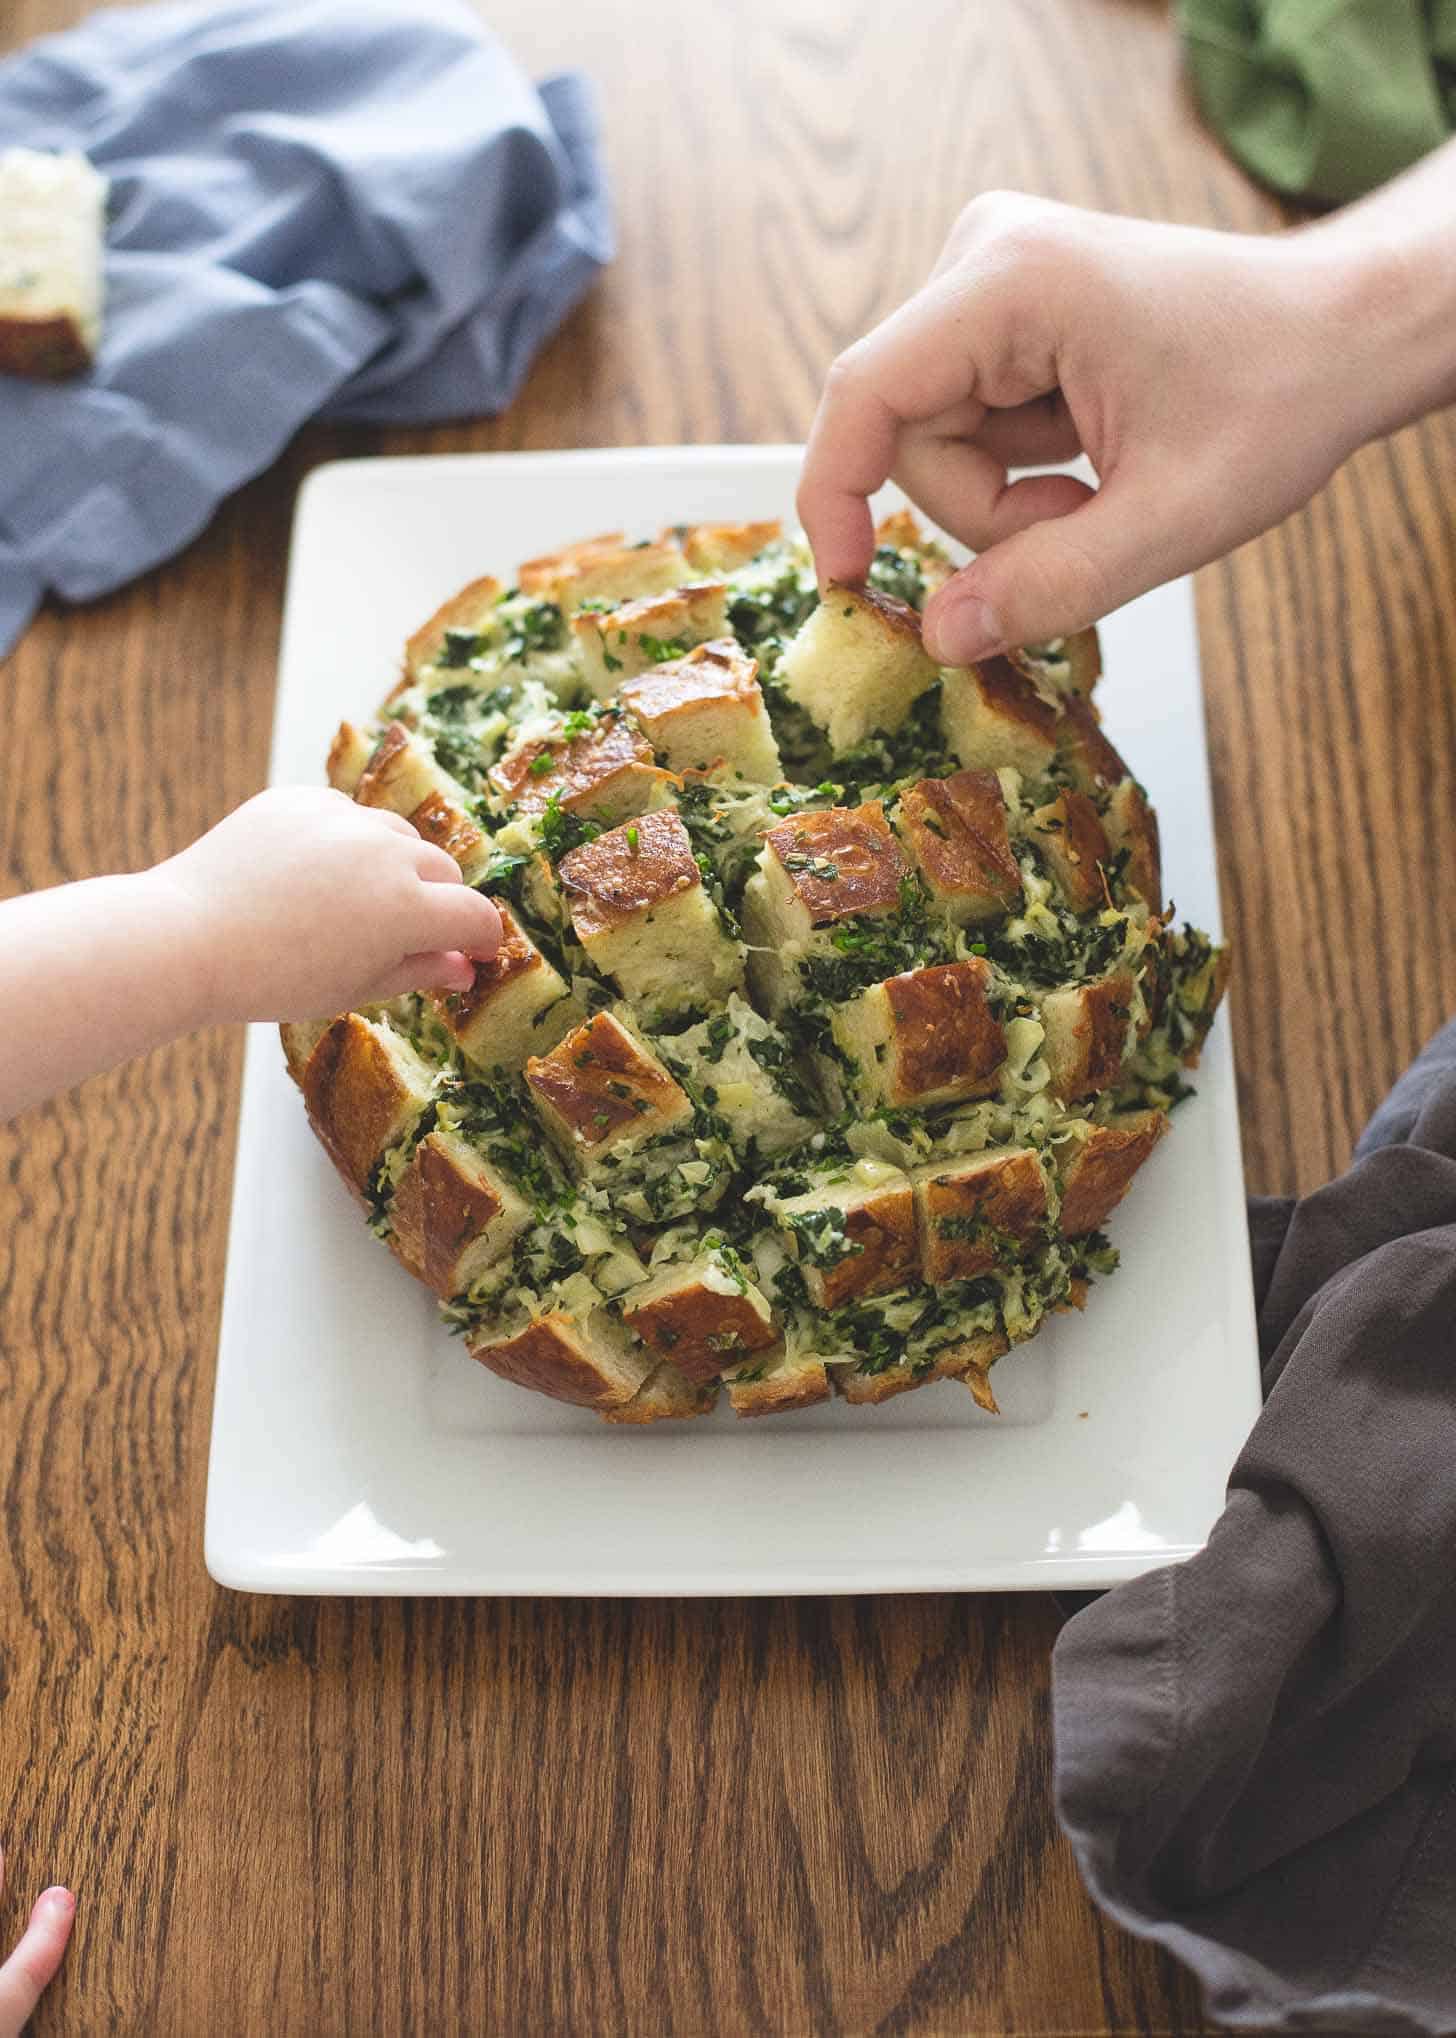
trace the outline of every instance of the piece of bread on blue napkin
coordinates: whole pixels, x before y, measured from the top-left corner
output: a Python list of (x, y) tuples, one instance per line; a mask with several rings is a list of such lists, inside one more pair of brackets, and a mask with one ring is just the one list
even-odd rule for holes
[(51, 379), (77, 373), (90, 366), (99, 341), (102, 297), (102, 260), (107, 182), (78, 151), (54, 153), (13, 146), (0, 152), (0, 372)]

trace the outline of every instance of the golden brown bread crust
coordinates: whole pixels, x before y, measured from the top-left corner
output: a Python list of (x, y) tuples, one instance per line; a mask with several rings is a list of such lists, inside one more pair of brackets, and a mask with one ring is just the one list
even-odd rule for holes
[(875, 528), (876, 544), (902, 549), (918, 549), (923, 541), (919, 524), (913, 513), (906, 508), (900, 508), (884, 517)]
[[(849, 1405), (876, 1405), (944, 1378), (969, 1381), (972, 1373), (989, 1398), (986, 1376), (992, 1362), (1010, 1348), (1001, 1333), (985, 1333), (960, 1344), (948, 1347), (917, 1367), (902, 1362), (871, 1373), (850, 1367), (836, 1372), (836, 1387)], [(998, 1412), (992, 1397), (989, 1402), (990, 1412)], [(987, 1406), (977, 1391), (977, 1400)]]
[(932, 1284), (974, 1278), (994, 1270), (1001, 1238), (1023, 1244), (1047, 1218), (1047, 1184), (1039, 1161), (1033, 1150), (1023, 1148), (984, 1154), (960, 1165), (927, 1167), (916, 1177), (917, 1205), (921, 1227), (921, 1273)]
[(823, 1306), (834, 1307), (853, 1296), (872, 1296), (893, 1291), (915, 1279), (919, 1267), (913, 1193), (909, 1183), (893, 1186), (847, 1209), (844, 1228), (848, 1241), (861, 1249), (832, 1267), (803, 1269), (811, 1296)]
[(496, 900), (502, 930), (496, 956), (476, 963), (473, 985), (465, 991), (429, 993), (430, 1000), (452, 1031), (459, 1035), (467, 1033), (477, 1013), (494, 1001), (501, 990), (521, 977), (546, 968), (542, 954), (522, 928), (509, 904)]
[(820, 1360), (806, 1359), (766, 1372), (762, 1379), (727, 1382), (729, 1400), (736, 1416), (747, 1419), (790, 1412), (826, 1401), (831, 1392), (827, 1369)]
[(480, 1165), (467, 1165), (459, 1143), (432, 1132), (421, 1141), (398, 1184), (390, 1206), (390, 1244), (407, 1270), (445, 1299), (457, 1292), (456, 1271), (462, 1252), (502, 1215), (504, 1204)]
[(687, 1419), (711, 1413), (719, 1396), (717, 1382), (704, 1386), (696, 1386), (686, 1380), (669, 1364), (663, 1363), (650, 1374), (630, 1400), (598, 1410), (604, 1421), (618, 1424), (643, 1425), (663, 1420)]
[(1023, 891), (1022, 875), (1010, 846), (1005, 803), (995, 771), (965, 769), (946, 778), (920, 780), (902, 795), (898, 810), (901, 829), (934, 894), (951, 902), (963, 902), (978, 917), (989, 917), (1019, 905)]
[(640, 913), (701, 884), (701, 876), (686, 829), (674, 809), (659, 809), (607, 832), (569, 852), (559, 864), (558, 877), (578, 936), (585, 941), (619, 926)]
[(83, 331), (71, 313), (56, 313), (44, 317), (0, 316), (0, 372), (32, 379), (61, 379), (81, 372), (91, 366), (93, 357)]
[(297, 1084), (301, 1085), (303, 1070), (322, 1036), (334, 1022), (330, 1019), (280, 1023), (279, 1030), (289, 1074)]
[(545, 593), (583, 568), (594, 565), (603, 558), (615, 555), (623, 546), (625, 534), (619, 529), (574, 542), (552, 553), (523, 562), (517, 572), (517, 584), (522, 592), (537, 595)]
[(430, 793), (407, 817), (422, 838), (442, 848), (463, 867), (479, 859), (486, 846), (486, 836), (461, 809), (437, 790)]
[(600, 1409), (625, 1405), (639, 1392), (650, 1366), (646, 1362), (634, 1372), (582, 1331), (570, 1315), (556, 1310), (533, 1320), (526, 1329), (510, 1339), (487, 1343), (472, 1340), (467, 1347), (474, 1358), (500, 1377), (573, 1405)]
[(977, 664), (974, 668), (984, 698), (1000, 717), (1023, 728), (1047, 744), (1055, 744), (1058, 721), (1057, 711), (1043, 700), (1030, 680), (1004, 657), (996, 656)]
[(557, 795), (561, 806), (571, 811), (588, 810), (627, 775), (656, 774), (651, 747), (620, 711), (607, 710), (591, 729), (577, 736), (537, 739), (521, 744), (492, 767), (488, 775), (492, 786), (504, 801), (526, 815), (540, 814)]
[(1165, 1114), (1154, 1109), (1125, 1114), (1108, 1124), (1095, 1127), (1088, 1138), (1076, 1147), (1063, 1171), (1060, 1223), (1068, 1237), (1077, 1237), (1098, 1229), (1127, 1192), (1133, 1178), (1170, 1126)]
[(601, 1012), (571, 1032), (546, 1056), (529, 1059), (524, 1074), (535, 1097), (552, 1110), (575, 1144), (587, 1149), (602, 1146), (655, 1114), (673, 1114), (686, 1102), (685, 1093), (658, 1062), (609, 1013)]
[(1071, 908), (1082, 913), (1101, 903), (1106, 895), (1103, 870), (1110, 856), (1108, 840), (1092, 800), (1083, 792), (1069, 789), (1060, 792), (1054, 800), (1035, 810), (1029, 821), (1043, 856)]
[(782, 524), (776, 519), (767, 521), (707, 523), (669, 528), (662, 533), (662, 541), (678, 541), (689, 563), (696, 569), (714, 572), (728, 572), (745, 565), (782, 536)]
[(645, 1301), (634, 1307), (629, 1297), (623, 1309), (623, 1321), (657, 1357), (667, 1359), (693, 1383), (707, 1383), (728, 1368), (742, 1364), (747, 1355), (771, 1349), (780, 1342), (776, 1328), (762, 1316), (745, 1295), (721, 1295), (695, 1283)]
[(1056, 733), (1058, 748), (1079, 786), (1085, 791), (1115, 786), (1130, 776), (1124, 760), (1104, 733), (1095, 710), (1083, 699), (1071, 699), (1066, 702)]
[(990, 1385), (990, 1370), (995, 1361), (1011, 1350), (1009, 1341), (1002, 1332), (984, 1333), (956, 1349), (964, 1358), (963, 1369), (958, 1376), (985, 1413), (998, 1416), (1000, 1411)]
[(396, 763), (411, 746), (411, 733), (400, 721), (392, 721), (377, 740), (368, 761), (355, 786), (354, 797), (361, 804), (388, 807), (392, 804), (388, 795)]
[(622, 684), (618, 696), (623, 706), (645, 722), (656, 721), (707, 700), (758, 700), (757, 661), (742, 651), (735, 639), (715, 639), (696, 646), (680, 658), (662, 662)]
[(1050, 1068), (1053, 1089), (1066, 1100), (1085, 1096), (1109, 1087), (1119, 1076), (1128, 1037), (1135, 986), (1130, 972), (1120, 970), (1077, 988), (1053, 992), (1042, 1003), (1042, 1022), (1046, 1032), (1044, 1051)]
[(352, 1011), (333, 1021), (323, 1032), (303, 1068), (300, 1083), (311, 1125), (343, 1178), (361, 1196), (381, 1155), (423, 1110), (426, 1099), (405, 1077), (411, 1052), (403, 1042), (387, 1043), (371, 1024)]
[(900, 904), (900, 886), (908, 867), (878, 800), (852, 809), (834, 808), (812, 811), (781, 822), (766, 832), (764, 841), (781, 865), (814, 926), (825, 926), (855, 915), (893, 912)]
[(923, 645), (922, 617), (913, 606), (872, 586), (854, 586), (832, 581), (823, 591), (823, 602), (857, 610), (878, 620), (890, 640), (921, 649)]
[(355, 795), (362, 773), (368, 762), (373, 746), (369, 739), (354, 725), (346, 721), (341, 723), (331, 744), (326, 763), (326, 775), (329, 785), (351, 797)]
[(988, 1004), (987, 993), (991, 978), (990, 966), (980, 957), (959, 962), (928, 966), (887, 979), (883, 987), (895, 1025), (896, 1099), (907, 1103), (935, 1092), (968, 1096), (995, 1084), (995, 1074), (1006, 1058), (1006, 1034)]
[(672, 588), (689, 577), (687, 560), (680, 546), (671, 538), (642, 545), (623, 545), (621, 532), (582, 541), (523, 563), (517, 577), (520, 590), (537, 598), (550, 599), (573, 611), (587, 598), (643, 595)]
[(447, 628), (478, 628), (494, 607), (501, 591), (499, 582), (488, 575), (469, 583), (444, 603), (405, 641), (404, 660), (407, 675), (413, 677), (436, 662)]

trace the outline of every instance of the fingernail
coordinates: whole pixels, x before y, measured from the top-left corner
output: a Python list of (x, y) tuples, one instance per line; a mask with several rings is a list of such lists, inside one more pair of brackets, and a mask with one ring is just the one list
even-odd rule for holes
[(54, 1910), (67, 1915), (75, 1909), (75, 1897), (70, 1891), (62, 1886), (52, 1886), (43, 1891), (38, 1901), (46, 1903)]
[(938, 611), (930, 621), (927, 633), (927, 648), (942, 665), (964, 666), (1003, 650), (1007, 641), (1000, 622), (991, 605), (978, 596), (966, 595)]

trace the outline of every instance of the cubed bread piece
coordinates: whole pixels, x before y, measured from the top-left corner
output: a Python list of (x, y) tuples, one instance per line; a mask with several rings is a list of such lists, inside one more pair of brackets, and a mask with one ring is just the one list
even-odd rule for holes
[(781, 1353), (743, 1365), (725, 1378), (729, 1400), (736, 1416), (749, 1418), (795, 1411), (827, 1400), (831, 1392), (825, 1362), (812, 1352)]
[(689, 563), (681, 547), (671, 538), (634, 545), (624, 545), (620, 532), (586, 540), (521, 564), (517, 581), (522, 592), (554, 601), (568, 613), (577, 611), (584, 600), (603, 598), (623, 601), (673, 589), (690, 577)]
[(564, 809), (610, 824), (643, 810), (657, 794), (663, 776), (654, 763), (651, 748), (623, 713), (610, 707), (580, 734), (528, 740), (506, 754), (489, 772), (491, 786), (501, 807), (525, 815), (541, 814), (556, 796)]
[(329, 750), (326, 768), (327, 784), (353, 798), (375, 748), (375, 740), (349, 722), (341, 722)]
[(459, 1134), (436, 1127), (419, 1143), (396, 1187), (390, 1207), (390, 1245), (410, 1272), (444, 1298), (463, 1295), (489, 1266), (504, 1255), (532, 1220), (532, 1210), (513, 1185)]
[(1000, 782), (994, 770), (963, 770), (944, 779), (920, 781), (901, 796), (895, 818), (900, 836), (920, 870), (933, 902), (955, 923), (968, 926), (996, 918), (1020, 905), (1023, 893), (1022, 874), (1010, 846), (1006, 809)]
[(765, 521), (708, 523), (672, 528), (662, 534), (664, 541), (673, 540), (679, 542), (686, 557), (696, 570), (719, 573), (733, 571), (747, 564), (783, 534), (780, 520)]
[(872, 588), (853, 589), (832, 583), (782, 653), (777, 677), (787, 693), (825, 733), (835, 754), (851, 749), (876, 731), (892, 733), (903, 724), (917, 698), (938, 678), (938, 669), (923, 647), (919, 614), (909, 605)]
[(322, 1033), (302, 1069), (300, 1082), (310, 1123), (343, 1178), (361, 1198), (375, 1168), (388, 1149), (404, 1138), (432, 1100), (436, 1071), (420, 1057), (408, 1041), (387, 1026), (350, 1012), (334, 1020)]
[(793, 1000), (796, 979), (795, 966), (822, 931), (850, 917), (898, 912), (908, 867), (878, 801), (854, 809), (833, 808), (801, 814), (767, 831), (756, 869), (744, 890), (743, 919), (751, 978), (758, 1001), (775, 1017)]
[(572, 630), (588, 685), (597, 699), (611, 699), (625, 680), (650, 669), (661, 659), (665, 645), (684, 649), (720, 636), (725, 632), (728, 589), (720, 580), (693, 583), (607, 611), (583, 610), (573, 618)]
[(1160, 842), (1157, 817), (1137, 781), (1126, 777), (1114, 788), (1102, 823), (1114, 851), (1127, 851), (1122, 873), (1123, 882), (1140, 896), (1154, 915), (1161, 911), (1162, 896)]
[(700, 644), (684, 657), (660, 663), (623, 683), (618, 699), (668, 768), (678, 773), (720, 764), (744, 779), (759, 784), (775, 784), (782, 778), (782, 765), (757, 678), (757, 663), (730, 638)]
[(42, 379), (66, 377), (90, 366), (100, 339), (107, 181), (80, 152), (41, 151), (17, 146), (0, 151), (0, 372)]
[(1084, 1140), (1073, 1143), (1062, 1167), (1060, 1225), (1068, 1237), (1077, 1237), (1098, 1229), (1127, 1192), (1135, 1174), (1170, 1127), (1166, 1114), (1152, 1109), (1120, 1114), (1104, 1125), (1094, 1126)]
[(1130, 776), (1124, 760), (1104, 733), (1095, 710), (1085, 700), (1071, 699), (1066, 702), (1057, 725), (1057, 743), (1062, 757), (1076, 784), (1087, 793), (1117, 785)]
[(524, 1073), (534, 1103), (547, 1131), (578, 1172), (587, 1173), (604, 1154), (628, 1141), (647, 1139), (692, 1124), (692, 1102), (651, 1050), (611, 1014), (602, 1011), (578, 1027), (544, 1056), (528, 1059)]
[(898, 911), (907, 865), (878, 800), (850, 809), (836, 807), (807, 812), (786, 820), (766, 831), (758, 866), (774, 901), (772, 916), (788, 938), (802, 939), (813, 931), (858, 915), (876, 915)]
[(712, 1413), (718, 1394), (718, 1382), (702, 1385), (689, 1382), (670, 1363), (663, 1363), (651, 1372), (631, 1400), (600, 1410), (603, 1420), (618, 1424), (643, 1425), (664, 1420), (692, 1418)]
[(408, 819), (423, 839), (445, 850), (460, 867), (467, 884), (477, 883), (490, 862), (492, 846), (490, 837), (452, 800), (439, 790), (431, 793), (409, 814)]
[(466, 883), (476, 882), (490, 861), (492, 842), (462, 805), (462, 789), (438, 766), (427, 744), (399, 722), (392, 722), (381, 736), (354, 788), (356, 802), (398, 813), (409, 819), (423, 837), (445, 847), (460, 865)]
[(1056, 754), (1058, 714), (1040, 695), (1031, 681), (1005, 658), (995, 657), (976, 665), (946, 671), (941, 700), (942, 729), (948, 746), (964, 767), (995, 770), (1007, 765), (1032, 778), (1046, 771)]
[(856, 1064), (855, 1090), (862, 1107), (913, 1105), (920, 1108), (992, 1092), (1006, 1055), (1006, 1035), (988, 1002), (991, 968), (982, 958), (929, 966), (900, 974), (876, 984), (831, 1014), (833, 1038)]
[(330, 1019), (280, 1023), (279, 1032), (289, 1074), (296, 1083), (301, 1084), (303, 1070), (319, 1041), (334, 1021)]
[(494, 622), (502, 590), (498, 581), (487, 576), (472, 581), (445, 602), (407, 639), (404, 651), (405, 675), (411, 682), (417, 681), (428, 668), (440, 662), (447, 632), (467, 636), (480, 636)]
[(554, 1310), (535, 1318), (525, 1329), (507, 1338), (476, 1338), (468, 1340), (470, 1355), (500, 1377), (569, 1404), (602, 1410), (626, 1405), (639, 1391), (658, 1362), (634, 1343), (606, 1313), (595, 1310), (585, 1322), (565, 1310)]
[(1030, 817), (1030, 832), (1070, 908), (1083, 913), (1105, 902), (1103, 869), (1110, 857), (1108, 840), (1092, 800), (1085, 794), (1071, 789), (1060, 792), (1054, 800), (1034, 811)]
[(1042, 1001), (1040, 1017), (1045, 1033), (1042, 1051), (1050, 1071), (1052, 1091), (1070, 1101), (1110, 1087), (1120, 1073), (1131, 1036), (1135, 988), (1132, 974), (1120, 969), (1097, 981), (1051, 992)]
[(522, 928), (510, 906), (498, 900), (502, 935), (495, 958), (475, 964), (475, 984), (466, 992), (427, 992), (428, 1002), (467, 1060), (479, 1070), (520, 1070), (530, 1056), (547, 1053), (582, 1016), (566, 982)]
[(1046, 1179), (1039, 1157), (1031, 1148), (1003, 1148), (979, 1153), (947, 1164), (922, 1167), (913, 1174), (919, 1230), (922, 1277), (931, 1285), (976, 1278), (993, 1270), (999, 1260), (1021, 1248), (1047, 1218), (1048, 1204)]
[(743, 984), (744, 965), (741, 945), (729, 937), (705, 889), (686, 829), (676, 811), (663, 808), (606, 833), (570, 852), (559, 864), (559, 878), (577, 936), (597, 968), (612, 977), (629, 1000), (656, 1016), (719, 1000)]
[(689, 1380), (701, 1384), (777, 1345), (780, 1337), (768, 1303), (756, 1286), (729, 1273), (715, 1254), (707, 1252), (684, 1264), (670, 1266), (627, 1294), (621, 1320), (659, 1358), (669, 1360)]
[(913, 1189), (908, 1177), (889, 1170), (870, 1183), (852, 1177), (841, 1183), (831, 1182), (776, 1205), (775, 1220), (793, 1237), (808, 1293), (816, 1306), (832, 1308), (851, 1298), (878, 1295), (905, 1286), (918, 1276), (918, 1260)]

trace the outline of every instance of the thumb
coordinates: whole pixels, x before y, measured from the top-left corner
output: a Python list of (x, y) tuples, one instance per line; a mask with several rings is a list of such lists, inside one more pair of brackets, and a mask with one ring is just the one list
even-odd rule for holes
[(458, 951), (428, 951), (408, 955), (373, 987), (368, 1002), (382, 1002), (414, 991), (435, 990), (464, 993), (474, 986), (476, 972), (474, 963)]
[(1111, 481), (1070, 512), (1036, 521), (991, 545), (941, 587), (926, 608), (924, 622), (925, 647), (941, 665), (962, 666), (1011, 648), (1071, 634), (1186, 567), (1170, 540), (1167, 516), (1137, 488)]

